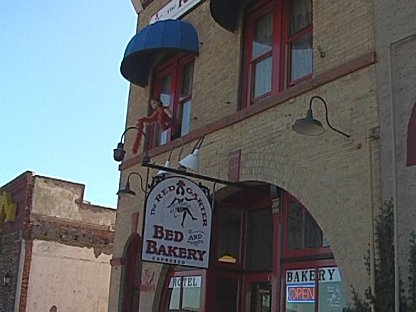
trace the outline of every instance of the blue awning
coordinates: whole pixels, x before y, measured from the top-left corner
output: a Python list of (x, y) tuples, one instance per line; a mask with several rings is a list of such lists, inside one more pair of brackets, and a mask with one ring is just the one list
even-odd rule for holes
[(237, 0), (210, 0), (210, 9), (211, 15), (216, 22), (222, 27), (230, 31), (235, 31), (238, 26), (238, 21), (242, 7), (249, 1)]
[(162, 53), (171, 51), (184, 52), (195, 54), (199, 54), (199, 41), (197, 33), (195, 29), (190, 23), (179, 20), (163, 20), (149, 25), (145, 27), (134, 36), (127, 45), (120, 69), (122, 75), (132, 83), (143, 87), (147, 85), (151, 66), (154, 65), (154, 60)]

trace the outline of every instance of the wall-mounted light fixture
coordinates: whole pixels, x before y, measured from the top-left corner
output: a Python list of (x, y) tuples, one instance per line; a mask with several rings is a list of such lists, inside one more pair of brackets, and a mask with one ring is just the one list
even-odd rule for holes
[(202, 138), (199, 138), (191, 153), (186, 156), (180, 161), (179, 160), (180, 170), (190, 170), (196, 172), (198, 172), (199, 168), (199, 149), (201, 148), (204, 138), (205, 137), (200, 137)]
[(11, 274), (7, 272), (4, 276), (3, 279), (3, 286), (6, 287), (10, 287), (12, 282), (12, 276)]
[(309, 136), (316, 136), (322, 134), (324, 131), (324, 129), (321, 122), (313, 118), (312, 105), (314, 99), (319, 99), (324, 104), (325, 110), (326, 121), (330, 129), (343, 135), (350, 138), (350, 135), (340, 130), (335, 128), (330, 124), (328, 116), (328, 109), (327, 105), (325, 101), (322, 97), (315, 95), (310, 99), (309, 108), (307, 112), (306, 117), (296, 120), (292, 128), (296, 133)]
[[(177, 145), (177, 143), (181, 143), (181, 150), (178, 158), (179, 160), (183, 149), (183, 142), (180, 138), (172, 147), (168, 159), (165, 163), (165, 166), (158, 165), (150, 162), (150, 158), (147, 154), (147, 148), (141, 165), (148, 168), (145, 185), (143, 182), (143, 178), (138, 172), (133, 172), (128, 175), (126, 184), (124, 188), (120, 188), (117, 194), (118, 196), (127, 195), (135, 196), (137, 194), (130, 188), (130, 179), (132, 175), (137, 175), (140, 179), (142, 191), (147, 195), (147, 186), (152, 187), (157, 181), (165, 178), (169, 173), (207, 181), (215, 183), (219, 183), (225, 185), (237, 185), (237, 183), (232, 182), (213, 177), (197, 174), (196, 172), (199, 168), (199, 159), (198, 154), (203, 142), (204, 137), (200, 137), (197, 141), (191, 153), (178, 162), (180, 166), (178, 169), (170, 168), (170, 162), (173, 150)], [(130, 127), (125, 130), (117, 147), (114, 151), (114, 159), (117, 161), (122, 161), (125, 153), (123, 141), (122, 140), (126, 132), (131, 129), (138, 129), (135, 127)], [(152, 184), (148, 186), (149, 169), (158, 169), (158, 175), (154, 176)], [(187, 169), (191, 170), (192, 172), (187, 171)]]
[(117, 145), (117, 146), (113, 151), (113, 156), (114, 160), (119, 162), (123, 160), (126, 152), (124, 148), (124, 144), (123, 139), (128, 131), (135, 129), (137, 131), (141, 132), (145, 139), (144, 146), (144, 154), (142, 162), (145, 163), (150, 161), (150, 159), (148, 155), (148, 138), (146, 134), (137, 127), (133, 126), (126, 128), (122, 135), (121, 136), (120, 141)]
[(136, 194), (136, 192), (131, 189), (130, 184), (130, 180), (131, 176), (136, 175), (140, 178), (140, 183), (141, 189), (146, 195), (147, 193), (147, 183), (146, 181), (146, 186), (144, 187), (143, 179), (141, 175), (139, 173), (135, 172), (131, 172), (127, 177), (127, 181), (125, 186), (124, 188), (120, 188), (117, 193), (118, 196), (129, 195), (135, 196)]

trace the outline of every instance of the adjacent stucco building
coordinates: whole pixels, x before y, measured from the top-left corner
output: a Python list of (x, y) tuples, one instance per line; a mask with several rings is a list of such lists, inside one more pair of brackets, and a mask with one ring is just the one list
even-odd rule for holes
[(107, 311), (110, 274), (110, 260), (112, 252), (115, 216), (115, 209), (95, 206), (83, 200), (85, 185), (37, 175), (29, 171), (24, 173), (0, 188), (1, 203), (0, 264), (1, 283), (0, 290), (0, 312), (23, 311)]

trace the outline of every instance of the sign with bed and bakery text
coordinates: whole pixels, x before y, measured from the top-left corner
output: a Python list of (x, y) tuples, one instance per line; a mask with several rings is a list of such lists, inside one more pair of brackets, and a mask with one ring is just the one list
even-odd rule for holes
[(160, 182), (153, 187), (147, 196), (143, 236), (142, 255), (142, 260), (167, 264), (191, 266), (201, 268), (207, 268), (209, 262), (212, 210), (210, 201), (206, 193), (203, 188), (188, 178), (173, 176), (165, 179)]

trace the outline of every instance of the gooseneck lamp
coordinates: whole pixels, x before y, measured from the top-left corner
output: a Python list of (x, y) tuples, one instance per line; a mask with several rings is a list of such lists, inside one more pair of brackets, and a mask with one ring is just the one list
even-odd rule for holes
[(292, 128), (296, 133), (309, 136), (314, 136), (321, 135), (324, 131), (324, 129), (321, 122), (313, 118), (313, 114), (312, 107), (313, 100), (318, 99), (324, 104), (325, 110), (326, 122), (330, 129), (344, 136), (349, 138), (350, 135), (332, 126), (329, 121), (327, 104), (323, 98), (319, 96), (315, 95), (310, 99), (309, 108), (306, 114), (306, 117), (296, 120)]
[[(168, 168), (170, 167), (170, 163), (173, 151), (178, 144), (179, 142), (181, 145), (181, 149), (178, 156), (178, 159), (180, 159), (183, 151), (183, 143), (182, 139), (178, 138), (174, 143), (170, 151), (168, 158), (165, 162), (164, 167)], [(158, 175), (165, 175), (169, 174), (167, 171), (163, 170), (159, 170)]]
[(127, 132), (134, 129), (140, 132), (141, 132), (145, 139), (144, 146), (144, 154), (143, 158), (142, 163), (146, 163), (150, 162), (150, 158), (148, 155), (148, 138), (146, 134), (137, 127), (133, 126), (126, 128), (122, 135), (121, 136), (120, 141), (117, 145), (117, 146), (113, 151), (113, 159), (118, 162), (123, 161), (126, 152), (124, 148), (124, 142), (123, 140)]
[(119, 189), (117, 193), (118, 196), (129, 195), (135, 196), (136, 194), (136, 192), (131, 189), (130, 184), (130, 180), (131, 176), (136, 175), (140, 178), (140, 186), (142, 191), (146, 194), (146, 190), (143, 186), (143, 179), (141, 175), (139, 173), (135, 172), (131, 172), (127, 177), (127, 181), (125, 186), (123, 189)]
[(186, 156), (180, 161), (179, 162), (180, 167), (178, 168), (181, 170), (190, 170), (196, 172), (198, 172), (199, 168), (199, 149), (201, 148), (204, 138), (205, 137), (200, 137), (202, 138), (199, 138), (191, 153)]

